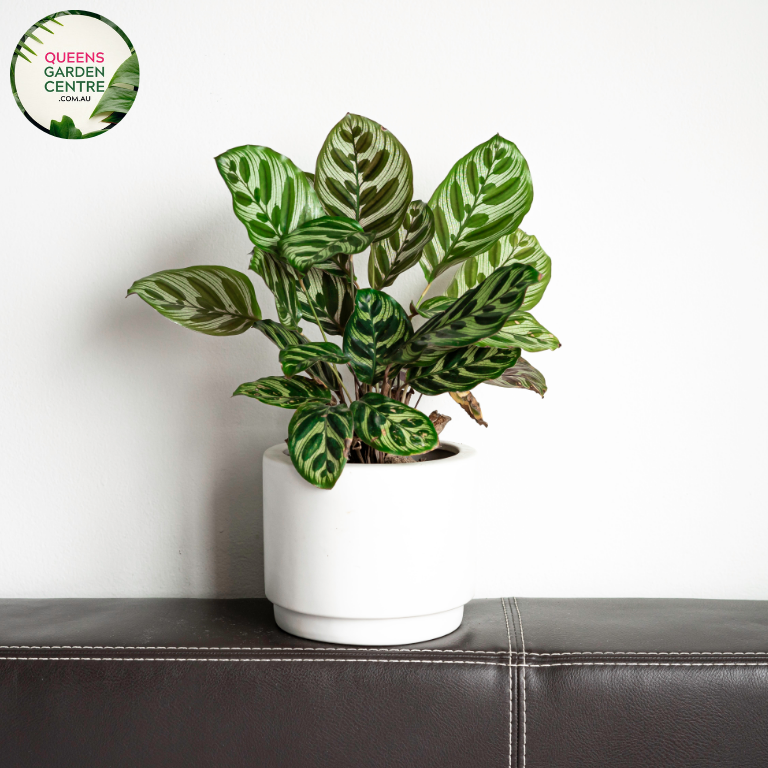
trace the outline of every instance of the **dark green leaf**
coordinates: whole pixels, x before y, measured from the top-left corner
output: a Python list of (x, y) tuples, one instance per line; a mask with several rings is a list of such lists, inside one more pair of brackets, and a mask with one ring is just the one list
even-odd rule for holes
[(433, 213), (423, 201), (417, 200), (410, 204), (398, 229), (387, 238), (380, 240), (372, 245), (368, 266), (368, 276), (371, 287), (379, 289), (392, 285), (398, 276), (417, 263), (425, 246), (433, 238), (435, 225)]
[(366, 249), (370, 244), (372, 236), (365, 233), (357, 222), (349, 218), (326, 216), (306, 223), (283, 237), (279, 243), (280, 255), (299, 272), (303, 274), (311, 268), (340, 254), (347, 255), (359, 253)]
[(428, 320), (398, 352), (396, 358), (399, 362), (424, 364), (440, 358), (447, 349), (468, 346), (497, 332), (504, 324), (509, 315), (518, 310), (523, 300), (527, 287), (537, 281), (539, 276), (533, 266), (514, 264), (499, 269), (477, 287), (467, 292), (448, 309)]
[(343, 216), (356, 220), (376, 240), (386, 237), (398, 227), (412, 198), (413, 176), (409, 155), (394, 135), (373, 121), (357, 115), (347, 114), (331, 131), (325, 141), (318, 157), (316, 172), (316, 190), (327, 211), (334, 216)]
[(495, 349), (472, 346), (449, 351), (431, 365), (410, 368), (408, 372), (408, 383), (417, 391), (428, 396), (454, 391), (461, 392), (470, 390), (477, 385), (500, 375), (517, 361), (520, 354), (520, 348)]
[(50, 134), (55, 137), (67, 139), (79, 139), (83, 136), (81, 131), (75, 127), (73, 120), (64, 114), (60, 122), (52, 120), (50, 126)]
[(119, 83), (137, 87), (139, 86), (140, 72), (138, 56), (134, 53), (120, 64), (110, 81), (108, 86), (112, 86)]
[(318, 362), (324, 362), (338, 364), (346, 363), (347, 359), (342, 349), (336, 344), (329, 342), (308, 342), (303, 344), (287, 347), (280, 352), (279, 360), (285, 376), (290, 376), (306, 370)]
[(110, 112), (116, 112), (127, 113), (133, 105), (137, 94), (136, 90), (119, 86), (109, 86), (104, 93), (90, 117), (92, 118), (98, 114)]
[(212, 266), (196, 266), (183, 269), (161, 271), (135, 282), (128, 291), (128, 295), (136, 294), (166, 317), (187, 328), (210, 335), (227, 336), (240, 334), (252, 327), (261, 316), (253, 285), (246, 275), (226, 267)]
[(310, 379), (305, 377), (295, 377), (291, 378), (273, 376), (240, 385), (232, 395), (245, 395), (256, 399), (266, 404), (286, 408), (294, 409), (309, 402), (319, 402), (327, 404), (331, 402), (332, 396), (329, 390), (320, 386)]
[(426, 301), (416, 309), (419, 315), (427, 319), (429, 319), (443, 312), (449, 308), (455, 303), (456, 299), (445, 297), (447, 296), (438, 296)]
[(559, 340), (536, 320), (529, 312), (514, 312), (507, 320), (502, 328), (492, 336), (477, 342), (478, 346), (482, 346), (502, 348), (512, 346), (519, 347), (528, 352), (536, 352), (546, 350), (555, 350), (561, 346)]
[(425, 250), (421, 260), (422, 267), (429, 283), (450, 267), (489, 248), (494, 241), (516, 229), (529, 209), (533, 198), (533, 189), (527, 162), (514, 144), (498, 135), (477, 147), (456, 163), (428, 202), (436, 218), (436, 236)]
[(348, 320), (354, 309), (355, 303), (356, 287), (347, 274), (336, 265), (324, 264), (322, 269), (316, 268), (310, 269), (303, 279), (306, 294), (302, 289), (298, 291), (299, 303), (304, 320), (315, 324), (315, 319), (307, 297), (309, 295), (322, 327), (325, 333), (337, 336), (342, 336)]
[(285, 325), (291, 328), (298, 329), (302, 317), (297, 289), (298, 276), (291, 266), (269, 252), (263, 252), (255, 249), (251, 260), (250, 268), (262, 277), (273, 295), (279, 319)]
[(391, 353), (413, 334), (412, 325), (404, 310), (396, 300), (387, 294), (373, 289), (362, 289), (357, 292), (355, 309), (346, 326), (344, 333), (344, 351), (352, 368), (360, 381), (371, 384), (380, 380), (390, 360)]
[(299, 408), (290, 420), (288, 446), (291, 459), (299, 474), (312, 484), (323, 489), (329, 489), (333, 487), (341, 474), (346, 463), (346, 441), (351, 440), (353, 432), (352, 414), (346, 405), (329, 406), (317, 403), (308, 403)]
[(368, 393), (351, 405), (354, 422), (355, 433), (367, 444), (386, 453), (404, 456), (420, 454), (436, 448), (439, 442), (435, 428), (431, 420), (424, 413), (378, 393)]

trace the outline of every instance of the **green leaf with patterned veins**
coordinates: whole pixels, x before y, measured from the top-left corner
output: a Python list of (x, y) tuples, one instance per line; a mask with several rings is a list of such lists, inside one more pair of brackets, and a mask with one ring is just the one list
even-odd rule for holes
[(329, 390), (320, 386), (310, 379), (302, 376), (290, 378), (275, 376), (262, 378), (253, 382), (248, 382), (240, 385), (232, 395), (245, 395), (256, 399), (266, 404), (286, 408), (295, 409), (309, 402), (318, 402), (329, 404), (333, 397)]
[(517, 229), (516, 231), (500, 239), (484, 252), (466, 260), (454, 277), (446, 292), (447, 296), (456, 298), (483, 280), (496, 269), (516, 262), (530, 264), (543, 276), (538, 283), (529, 287), (521, 309), (528, 310), (534, 307), (540, 301), (551, 278), (551, 259), (543, 250), (535, 237)]
[(542, 399), (547, 390), (547, 386), (543, 374), (530, 364), (524, 358), (519, 358), (516, 364), (502, 373), (501, 375), (493, 379), (485, 381), (484, 383), (505, 388), (520, 388), (534, 391), (541, 395)]
[[(308, 339), (301, 333), (271, 320), (260, 320), (255, 322), (253, 327), (259, 330), (272, 341), (281, 350), (291, 346), (310, 343)], [(308, 373), (316, 378), (331, 390), (339, 387), (337, 375), (327, 363), (320, 362), (307, 369)]]
[(61, 121), (52, 120), (50, 124), (50, 135), (60, 138), (69, 139), (81, 139), (83, 136), (82, 132), (76, 127), (73, 121), (69, 116), (63, 115)]
[(291, 266), (275, 256), (270, 252), (263, 252), (255, 247), (251, 260), (249, 268), (261, 276), (274, 296), (275, 304), (279, 319), (285, 325), (291, 328), (298, 329), (302, 316), (297, 289), (297, 281), (299, 277)]
[(331, 342), (308, 342), (308, 343), (287, 347), (280, 352), (279, 360), (285, 376), (292, 376), (307, 369), (318, 362), (324, 362), (336, 364), (345, 364), (347, 359), (342, 349), (337, 345)]
[(280, 254), (294, 269), (303, 274), (311, 268), (329, 260), (340, 254), (347, 255), (360, 253), (370, 245), (372, 236), (363, 232), (362, 227), (354, 220), (344, 217), (327, 216), (307, 222), (282, 238), (279, 243)]
[[(354, 310), (357, 289), (345, 272), (335, 264), (324, 264), (322, 269), (316, 268), (309, 270), (302, 280), (325, 333), (337, 336), (342, 336), (349, 318)], [(304, 291), (299, 287), (298, 296), (303, 319), (315, 324), (315, 318)]]
[(328, 213), (335, 216), (344, 216), (358, 221), (366, 232), (373, 235), (375, 240), (386, 237), (397, 229), (412, 198), (413, 190), (413, 173), (409, 155), (394, 135), (372, 120), (348, 113), (331, 131), (325, 141), (318, 156), (315, 178), (315, 188)]
[(443, 312), (449, 308), (455, 303), (456, 299), (443, 296), (438, 296), (426, 301), (418, 307), (413, 308), (422, 317), (429, 319)]
[(307, 221), (321, 217), (325, 214), (321, 204), (306, 176), (291, 160), (266, 147), (246, 145), (231, 149), (216, 158), (218, 169), (232, 195), (235, 216), (245, 224), (250, 240), (260, 249), (266, 251), (274, 250), (282, 237)]
[(253, 285), (247, 276), (230, 268), (215, 266), (195, 266), (190, 268), (162, 271), (136, 281), (128, 291), (128, 295), (136, 294), (166, 317), (187, 328), (210, 335), (219, 336), (237, 335), (251, 328), (261, 316)]
[(559, 340), (536, 320), (529, 312), (516, 312), (509, 316), (504, 326), (494, 335), (477, 342), (478, 346), (503, 348), (512, 346), (519, 347), (528, 352), (535, 352), (547, 350), (555, 350), (561, 346)]
[(498, 239), (516, 229), (530, 208), (533, 197), (533, 189), (528, 165), (516, 145), (498, 135), (477, 147), (457, 162), (430, 199), (429, 204), (435, 215), (436, 235), (425, 248), (421, 260), (421, 266), (428, 281), (432, 281), (450, 267), (486, 250)]
[(425, 246), (434, 236), (434, 216), (430, 208), (422, 201), (416, 200), (409, 205), (404, 218), (397, 230), (388, 237), (373, 244), (368, 264), (368, 276), (371, 287), (379, 289), (392, 285), (397, 277), (417, 263)]
[[(532, 266), (520, 264), (513, 264), (499, 269), (478, 286), (466, 293), (445, 311), (428, 320), (398, 352), (396, 358), (399, 362), (424, 364), (436, 360), (444, 354), (446, 349), (468, 346), (499, 331), (510, 314), (518, 310), (523, 300), (527, 287), (538, 280), (538, 274)], [(458, 387), (465, 390), (469, 387)]]
[(373, 289), (362, 289), (357, 292), (355, 309), (346, 326), (344, 333), (343, 347), (349, 363), (360, 381), (369, 384), (374, 384), (380, 380), (390, 360), (392, 352), (410, 337), (413, 333), (412, 325), (401, 305), (393, 298), (387, 294)]
[(516, 362), (520, 354), (520, 348), (497, 349), (471, 346), (450, 351), (431, 365), (420, 367), (410, 368), (408, 372), (408, 383), (418, 392), (428, 395), (434, 395), (454, 391), (464, 392), (490, 379), (497, 377)]
[(309, 403), (300, 407), (293, 416), (289, 424), (289, 433), (288, 446), (291, 459), (299, 474), (312, 484), (323, 489), (330, 489), (335, 485), (347, 461), (345, 453), (346, 441), (352, 439), (353, 431), (353, 422), (351, 413), (348, 407), (344, 405), (329, 406), (317, 403)]
[(315, 173), (305, 172), (304, 173), (309, 183), (313, 190), (314, 190), (315, 182)]
[[(108, 86), (91, 115), (93, 117), (98, 114), (110, 112), (127, 113), (135, 100), (137, 92), (134, 88), (138, 88), (140, 79), (140, 69), (137, 55), (134, 53), (119, 65)], [(122, 85), (130, 87), (120, 87)]]
[(369, 393), (351, 404), (355, 431), (362, 441), (378, 450), (391, 454), (403, 456), (421, 454), (436, 448), (439, 442), (437, 433), (431, 420), (423, 413), (393, 399), (377, 393)]

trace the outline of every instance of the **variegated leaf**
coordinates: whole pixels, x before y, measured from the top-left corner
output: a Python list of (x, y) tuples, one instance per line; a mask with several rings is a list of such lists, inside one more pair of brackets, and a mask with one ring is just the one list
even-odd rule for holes
[[(336, 265), (324, 265), (323, 269), (316, 268), (310, 269), (303, 279), (304, 286), (317, 314), (324, 332), (331, 335), (342, 336), (349, 318), (354, 310), (356, 287), (347, 274)], [(315, 323), (315, 319), (306, 294), (299, 287), (298, 291), (299, 303), (304, 320)]]
[[(499, 269), (478, 286), (466, 293), (445, 311), (428, 320), (396, 354), (396, 358), (399, 362), (424, 364), (439, 359), (447, 349), (465, 347), (497, 332), (504, 324), (509, 315), (518, 310), (524, 298), (527, 287), (538, 280), (538, 273), (530, 265), (514, 264)], [(457, 389), (469, 389), (469, 387), (457, 387)]]
[(329, 214), (336, 216), (346, 216), (359, 222), (365, 231), (377, 240), (388, 236), (398, 227), (412, 198), (413, 188), (413, 175), (411, 161), (406, 151), (394, 135), (377, 123), (362, 116), (347, 114), (331, 131), (325, 141), (318, 156), (314, 188)]
[(298, 329), (302, 316), (297, 289), (297, 281), (299, 277), (291, 266), (270, 252), (262, 252), (255, 248), (250, 263), (250, 268), (262, 277), (273, 295), (278, 316), (282, 324), (294, 329)]
[(322, 489), (329, 489), (333, 487), (341, 474), (346, 463), (345, 443), (353, 437), (353, 422), (351, 413), (348, 407), (344, 405), (330, 406), (318, 403), (309, 403), (300, 407), (293, 416), (289, 424), (289, 433), (288, 446), (291, 459), (299, 474), (310, 483)]
[(418, 307), (412, 307), (420, 316), (429, 319), (443, 312), (449, 308), (455, 303), (456, 299), (443, 296), (438, 296), (426, 301)]
[(232, 395), (245, 395), (256, 399), (266, 404), (285, 408), (294, 409), (309, 402), (318, 402), (328, 404), (332, 401), (332, 395), (330, 391), (320, 386), (308, 378), (299, 376), (291, 378), (273, 376), (262, 378), (256, 381), (241, 384)]
[[(280, 350), (292, 346), (310, 343), (304, 335), (281, 324), (270, 320), (260, 320), (254, 323), (254, 327), (260, 331), (277, 345)], [(307, 369), (309, 374), (315, 377), (328, 388), (335, 389), (339, 388), (338, 376), (328, 364), (323, 362), (319, 362)]]
[(467, 391), (455, 392), (453, 391), (449, 393), (451, 397), (474, 421), (480, 425), (487, 427), (488, 425), (483, 418), (481, 407), (479, 403), (471, 391)]
[(412, 325), (401, 305), (393, 298), (387, 294), (373, 289), (362, 289), (357, 292), (355, 310), (346, 325), (343, 343), (344, 351), (354, 372), (360, 381), (369, 384), (374, 384), (380, 380), (390, 360), (392, 351), (409, 338), (413, 333)]
[(304, 173), (286, 157), (266, 147), (249, 145), (231, 149), (215, 158), (218, 168), (232, 195), (235, 215), (245, 224), (250, 240), (261, 250), (274, 250), (280, 238), (305, 222), (321, 217), (325, 213), (318, 198)]
[(399, 227), (387, 238), (372, 244), (368, 266), (368, 278), (372, 288), (379, 289), (392, 285), (398, 276), (417, 263), (425, 246), (434, 236), (434, 216), (430, 208), (421, 200), (411, 202)]
[(431, 420), (423, 413), (393, 399), (377, 393), (369, 393), (351, 404), (355, 432), (362, 441), (378, 450), (391, 454), (406, 456), (424, 453), (437, 447), (439, 442), (437, 433)]
[(442, 272), (468, 258), (486, 250), (498, 239), (516, 229), (530, 208), (533, 197), (533, 189), (528, 165), (516, 145), (498, 135), (477, 147), (457, 162), (432, 196), (428, 204), (435, 214), (435, 237), (424, 249), (421, 265), (427, 280), (431, 282)]
[(530, 364), (524, 358), (519, 358), (514, 366), (506, 370), (499, 376), (493, 379), (485, 381), (484, 383), (505, 388), (520, 388), (534, 391), (541, 395), (542, 399), (547, 390), (547, 386), (543, 374)]
[(450, 351), (431, 365), (410, 368), (408, 372), (408, 382), (418, 392), (428, 395), (435, 395), (447, 392), (471, 390), (480, 383), (499, 376), (517, 360), (520, 354), (520, 349), (516, 348), (500, 349), (471, 346)]
[(347, 359), (342, 349), (336, 344), (329, 342), (308, 342), (306, 343), (287, 347), (279, 352), (279, 360), (285, 376), (291, 376), (306, 370), (316, 363), (321, 362), (336, 364), (346, 364)]
[(530, 264), (543, 276), (539, 282), (529, 287), (521, 309), (528, 310), (534, 307), (541, 299), (551, 279), (551, 259), (543, 250), (535, 237), (519, 229), (495, 242), (487, 251), (467, 259), (454, 277), (446, 292), (446, 296), (455, 298), (460, 296), (483, 280), (496, 269), (517, 262)]
[(315, 174), (313, 173), (308, 172), (304, 172), (304, 174), (313, 190), (314, 190), (315, 182)]
[(520, 347), (527, 352), (535, 352), (547, 350), (555, 350), (561, 346), (559, 340), (536, 320), (529, 312), (516, 312), (509, 316), (504, 326), (492, 336), (477, 342), (478, 346), (485, 346), (502, 348), (511, 346)]
[(321, 264), (338, 255), (349, 255), (362, 252), (371, 244), (372, 236), (363, 232), (362, 227), (354, 220), (344, 217), (327, 216), (307, 222), (282, 238), (279, 244), (280, 254), (294, 269), (303, 274), (313, 267)]
[(237, 335), (249, 329), (261, 316), (253, 285), (247, 276), (230, 268), (215, 266), (195, 266), (187, 268), (158, 272), (135, 282), (128, 291), (128, 295), (136, 294), (167, 318), (187, 328), (210, 335), (219, 336)]

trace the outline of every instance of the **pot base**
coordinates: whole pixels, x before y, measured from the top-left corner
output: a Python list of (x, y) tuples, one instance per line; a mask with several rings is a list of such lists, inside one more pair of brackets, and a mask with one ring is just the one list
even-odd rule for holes
[(324, 617), (296, 612), (275, 604), (274, 609), (275, 620), (280, 628), (289, 633), (303, 638), (324, 642), (354, 645), (369, 645), (373, 646), (400, 645), (422, 642), (440, 637), (454, 631), (460, 626), (463, 616), (463, 606), (439, 613), (412, 617), (380, 619), (359, 619)]

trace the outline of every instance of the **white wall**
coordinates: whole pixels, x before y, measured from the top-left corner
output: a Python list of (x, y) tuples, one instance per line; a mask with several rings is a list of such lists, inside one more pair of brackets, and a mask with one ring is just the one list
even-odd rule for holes
[[(273, 346), (258, 333), (221, 340), (191, 333), (163, 319), (136, 298), (123, 299), (132, 280), (163, 268), (218, 262), (245, 271), (250, 246), (211, 158), (238, 143), (266, 143), (309, 170), (328, 129), (349, 110), (372, 117), (395, 132), (413, 158), (417, 196), (426, 199), (456, 159), (498, 131), (518, 144), (531, 165), (537, 197), (523, 227), (537, 236), (554, 260), (554, 279), (535, 315), (564, 342), (560, 351), (532, 356), (551, 386), (543, 402), (530, 392), (478, 388), (489, 429), (476, 426), (445, 396), (422, 404), (453, 416), (446, 435), (483, 449), (488, 475), (478, 486), (476, 515), (482, 527), (478, 595), (768, 597), (766, 473), (766, 209), (768, 205), (768, 4), (762, 1), (659, 1), (323, 0), (164, 2), (102, 0), (96, 9), (121, 25), (136, 45), (143, 73), (136, 107), (117, 130), (94, 140), (63, 143), (33, 128), (18, 112), (7, 86), (2, 104), (3, 188), (0, 423), (0, 597), (263, 595), (260, 504), (262, 451), (285, 436), (290, 413), (229, 395), (239, 383), (280, 371)], [(49, 1), (30, 0), (5, 7), (1, 47), (8, 58), (21, 32), (52, 9)], [(417, 295), (425, 283), (416, 271), (396, 286), (398, 298)], [(258, 286), (259, 301), (272, 311), (267, 291)]]

